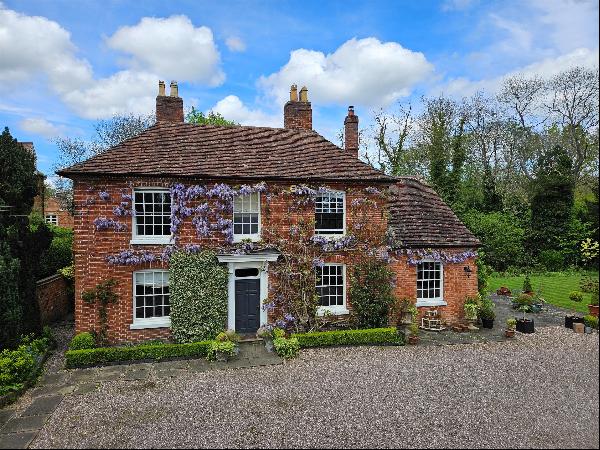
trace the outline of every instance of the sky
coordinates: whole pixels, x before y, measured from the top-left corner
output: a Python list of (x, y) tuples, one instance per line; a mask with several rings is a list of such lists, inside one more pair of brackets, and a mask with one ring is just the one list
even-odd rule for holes
[(313, 129), (335, 142), (349, 105), (354, 105), (363, 127), (369, 125), (374, 111), (397, 109), (398, 102), (417, 101), (423, 95), (446, 95), (460, 99), (481, 90), (494, 94), (505, 77), (520, 73), (549, 77), (573, 65), (598, 67), (598, 0), (551, 0), (333, 1), (182, 1), (0, 0), (0, 127), (8, 126), (12, 135), (20, 141), (34, 141), (40, 171), (50, 175), (58, 153), (53, 141), (58, 136), (85, 139), (92, 137), (94, 122), (119, 114), (152, 114), (159, 80), (176, 80), (186, 108), (213, 110), (244, 125), (283, 127), (283, 105), (288, 98), (290, 85), (307, 86), (313, 109)]

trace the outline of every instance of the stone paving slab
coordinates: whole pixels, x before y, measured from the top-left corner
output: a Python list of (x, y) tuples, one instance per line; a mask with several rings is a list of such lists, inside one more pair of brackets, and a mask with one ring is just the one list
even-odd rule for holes
[(35, 431), (40, 430), (43, 426), (49, 415), (39, 415), (33, 416), (21, 417), (13, 418), (6, 423), (0, 430), (0, 434), (16, 433), (26, 431)]
[(87, 383), (83, 383), (76, 386), (75, 390), (73, 392), (74, 395), (82, 395), (90, 393), (95, 391), (98, 387), (98, 383), (88, 382)]
[(21, 414), (21, 417), (32, 416), (44, 415), (52, 413), (61, 401), (62, 401), (63, 397), (62, 395), (56, 395), (54, 396), (48, 396), (35, 398), (31, 405)]
[(0, 449), (26, 449), (37, 434), (37, 431), (31, 431), (29, 432), (15, 433), (0, 435)]
[(42, 376), (38, 384), (41, 386), (48, 385), (57, 385), (64, 384), (67, 380), (70, 374), (63, 372), (53, 373), (46, 374)]
[(124, 380), (129, 381), (140, 380), (144, 380), (148, 378), (150, 374), (150, 369), (145, 367), (139, 368), (135, 367), (125, 372), (124, 379)]
[(13, 409), (2, 409), (4, 410), (0, 410), (0, 428), (7, 422), (11, 419), (15, 412)]

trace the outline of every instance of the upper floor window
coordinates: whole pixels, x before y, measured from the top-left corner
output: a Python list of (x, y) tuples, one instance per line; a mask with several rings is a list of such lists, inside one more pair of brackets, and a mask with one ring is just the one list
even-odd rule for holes
[(419, 303), (436, 302), (443, 301), (443, 268), (441, 262), (425, 261), (417, 264), (417, 300)]
[(45, 217), (46, 224), (47, 223), (54, 225), (58, 225), (58, 216), (54, 214), (47, 214)]
[(258, 192), (246, 195), (242, 195), (234, 197), (233, 214), (233, 225), (234, 239), (238, 241), (242, 239), (258, 239), (260, 228), (260, 197)]
[(145, 190), (135, 190), (133, 200), (135, 213), (133, 221), (134, 221), (133, 232), (134, 237), (143, 240), (147, 240), (158, 237), (161, 238), (170, 238), (171, 234), (170, 228), (171, 224), (171, 196), (168, 190)]
[(333, 191), (318, 195), (315, 201), (315, 230), (316, 234), (344, 234), (345, 230), (345, 196), (344, 192)]

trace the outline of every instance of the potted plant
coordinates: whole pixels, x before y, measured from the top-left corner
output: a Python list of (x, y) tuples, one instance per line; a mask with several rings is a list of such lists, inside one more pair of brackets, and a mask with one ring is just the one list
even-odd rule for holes
[(580, 316), (574, 315), (566, 315), (565, 318), (565, 328), (567, 328), (572, 329), (574, 323), (584, 323), (584, 318)]
[(400, 328), (404, 326), (408, 326), (412, 324), (414, 320), (418, 313), (417, 309), (413, 302), (409, 298), (405, 298), (400, 301), (399, 308), (398, 320), (397, 325)]
[(586, 334), (590, 334), (592, 333), (594, 329), (598, 329), (598, 317), (592, 315), (588, 315), (584, 317), (585, 330), (584, 328), (584, 330)]
[(534, 294), (529, 274), (526, 274), (523, 285), (523, 293), (527, 294), (532, 295)]
[(511, 290), (507, 287), (505, 286), (501, 286), (496, 292), (497, 295), (502, 296), (511, 296), (512, 294)]
[(257, 331), (256, 336), (264, 341), (265, 347), (267, 351), (271, 353), (274, 352), (274, 334), (273, 336), (274, 326), (267, 324), (261, 326)]
[(591, 301), (589, 305), (588, 306), (589, 314), (593, 316), (598, 317), (599, 313), (599, 291), (597, 290), (593, 290), (591, 296)]
[(533, 319), (528, 319), (525, 317), (525, 313), (531, 311), (528, 307), (524, 305), (518, 309), (523, 313), (523, 318), (516, 320), (516, 331), (527, 334), (534, 333), (535, 329), (534, 327), (534, 323)]
[(481, 300), (479, 296), (475, 297), (467, 297), (464, 304), (463, 308), (464, 310), (465, 318), (469, 323), (469, 328), (472, 330), (478, 328), (474, 325), (476, 324), (481, 306)]
[(232, 357), (236, 356), (239, 352), (239, 347), (237, 344), (239, 341), (239, 335), (232, 330), (226, 330), (226, 331), (219, 333), (211, 343), (207, 355), (207, 359), (223, 362), (227, 362)]
[(492, 300), (488, 297), (483, 299), (481, 307), (479, 313), (479, 318), (481, 319), (483, 328), (492, 329), (493, 327), (495, 316), (495, 312), (494, 310), (495, 306)]
[(515, 331), (516, 326), (517, 322), (515, 318), (508, 318), (506, 322), (505, 337), (510, 338), (514, 337)]
[(418, 325), (416, 321), (413, 321), (409, 327), (410, 333), (408, 337), (408, 343), (412, 345), (416, 345), (418, 343), (419, 339), (419, 329)]

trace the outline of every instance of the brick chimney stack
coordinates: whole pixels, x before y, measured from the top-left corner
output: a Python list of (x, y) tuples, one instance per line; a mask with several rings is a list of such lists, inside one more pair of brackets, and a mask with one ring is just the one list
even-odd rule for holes
[(159, 92), (156, 98), (156, 118), (157, 122), (184, 122), (183, 105), (183, 100), (178, 95), (178, 87), (177, 82), (173, 81), (170, 84), (170, 95), (166, 97), (165, 90), (165, 85), (164, 81), (159, 81)]
[(355, 115), (353, 106), (348, 106), (348, 113), (344, 121), (345, 130), (344, 134), (345, 138), (344, 149), (348, 152), (354, 157), (358, 158), (359, 140), (358, 127), (359, 119), (357, 115)]
[(312, 111), (311, 104), (308, 100), (308, 89), (305, 87), (301, 87), (299, 99), (298, 95), (297, 85), (292, 85), (290, 91), (290, 100), (284, 105), (284, 127), (287, 129), (299, 129), (312, 130)]

